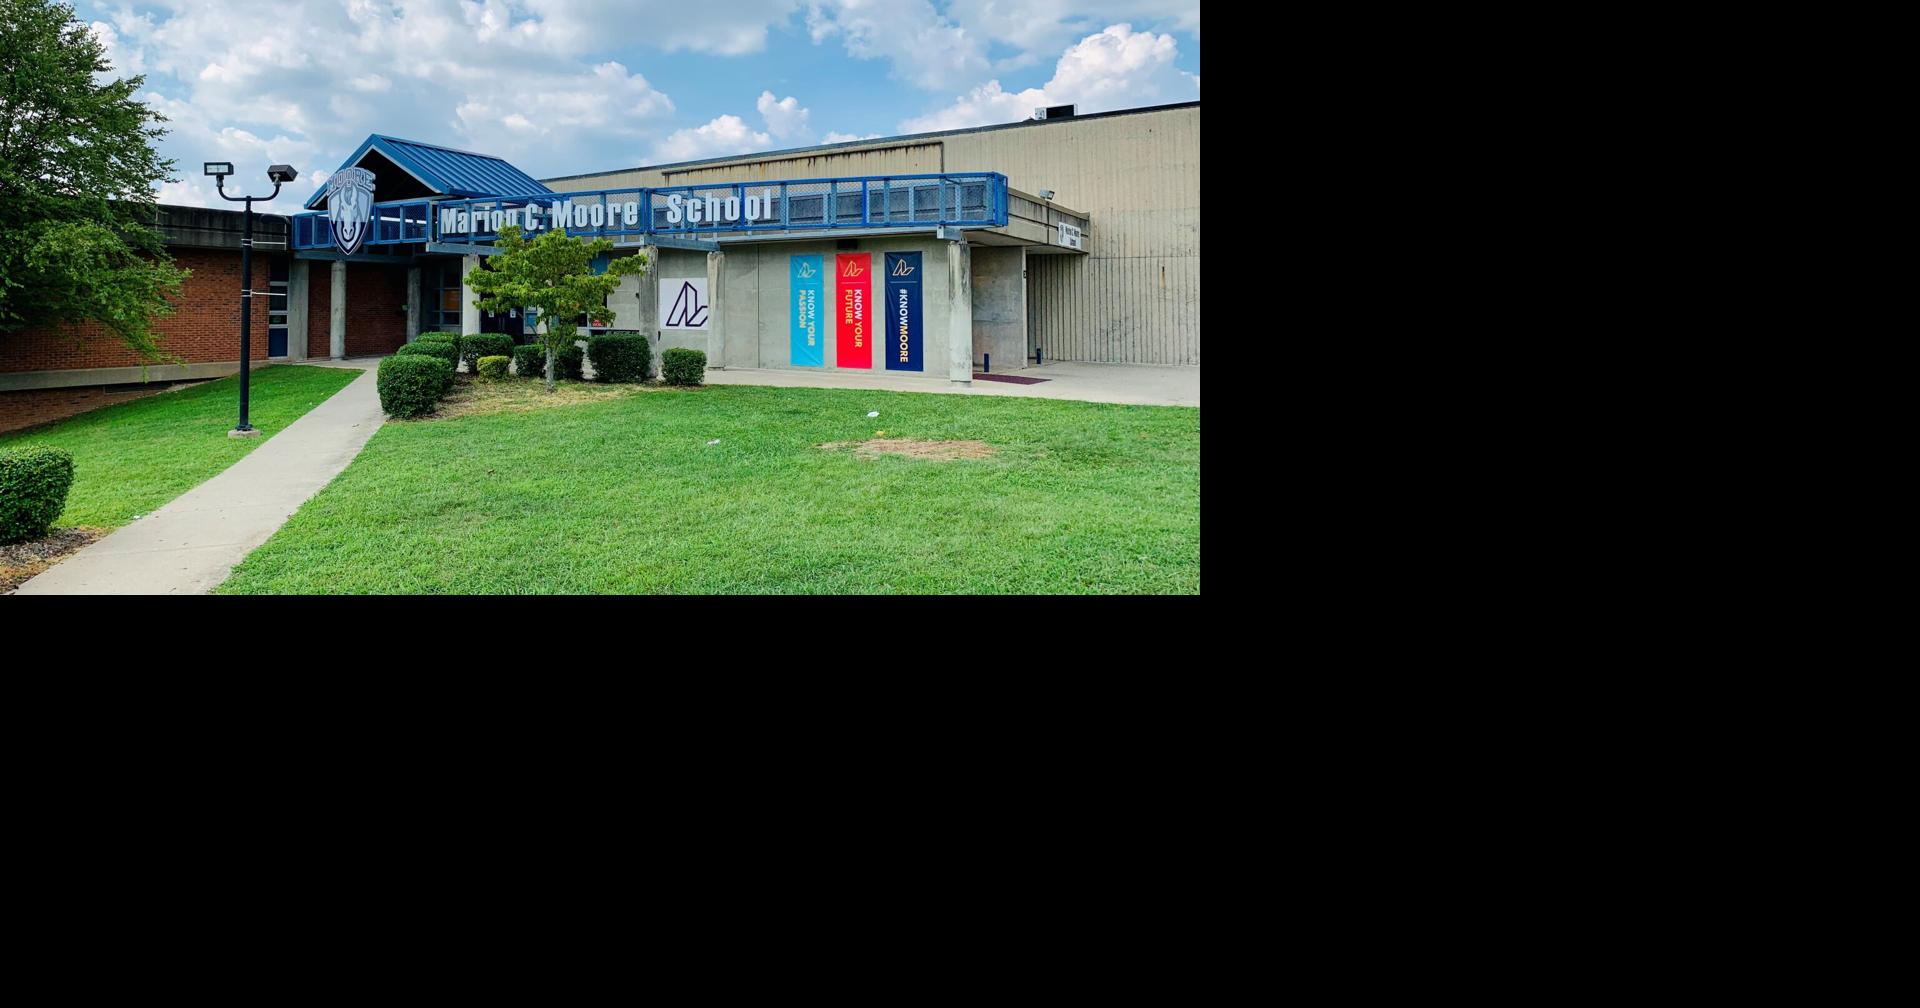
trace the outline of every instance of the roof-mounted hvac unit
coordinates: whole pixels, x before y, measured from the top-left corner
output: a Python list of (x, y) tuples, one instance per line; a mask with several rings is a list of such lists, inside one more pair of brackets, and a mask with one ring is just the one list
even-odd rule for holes
[(1034, 120), (1044, 120), (1073, 117), (1076, 112), (1076, 105), (1072, 104), (1044, 107), (1036, 107), (1034, 111)]

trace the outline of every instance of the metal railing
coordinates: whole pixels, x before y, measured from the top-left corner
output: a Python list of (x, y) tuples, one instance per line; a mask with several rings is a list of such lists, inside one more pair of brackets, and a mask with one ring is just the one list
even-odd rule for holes
[[(420, 199), (374, 204), (374, 226), (366, 245), (493, 242), (508, 222), (534, 232), (561, 225), (571, 235), (615, 238), (660, 235), (706, 235), (861, 228), (1002, 227), (1008, 223), (1007, 178), (999, 173), (952, 173), (834, 178), (611, 189), (535, 196)], [(294, 249), (324, 249), (334, 244), (326, 213), (297, 214), (290, 221)]]

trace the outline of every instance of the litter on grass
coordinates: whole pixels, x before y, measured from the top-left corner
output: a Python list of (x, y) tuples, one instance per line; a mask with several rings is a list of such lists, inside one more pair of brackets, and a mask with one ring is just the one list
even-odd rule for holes
[(716, 439), (708, 440), (707, 445), (711, 446), (719, 444), (721, 439)]
[(868, 418), (876, 418), (880, 415), (878, 411), (870, 411), (867, 415)]

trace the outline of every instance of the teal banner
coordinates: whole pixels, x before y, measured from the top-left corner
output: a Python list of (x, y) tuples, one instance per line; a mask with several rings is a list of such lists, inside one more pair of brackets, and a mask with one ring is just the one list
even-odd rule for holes
[(790, 257), (790, 300), (792, 309), (791, 364), (795, 366), (824, 366), (824, 349), (820, 332), (820, 308), (824, 290), (824, 268), (822, 255), (796, 255)]

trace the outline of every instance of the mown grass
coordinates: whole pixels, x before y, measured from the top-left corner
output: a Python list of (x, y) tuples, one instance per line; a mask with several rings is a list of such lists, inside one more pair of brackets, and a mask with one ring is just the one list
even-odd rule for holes
[(33, 429), (0, 435), (0, 448), (40, 443), (66, 449), (75, 457), (75, 477), (66, 506), (54, 525), (116, 528), (156, 508), (221, 471), (360, 376), (359, 370), (277, 364), (251, 373), (249, 421), (262, 433), (255, 438), (230, 438), (225, 435), (238, 421), (238, 377), (224, 378), (107, 407)]
[[(1196, 593), (1199, 589), (1199, 412), (1193, 408), (1128, 406), (1005, 397), (725, 386), (661, 391), (545, 411), (387, 424), (343, 473), (238, 567), (219, 593)], [(883, 432), (887, 438), (978, 439), (996, 449), (991, 458), (936, 461), (819, 448), (820, 444), (867, 440)]]

